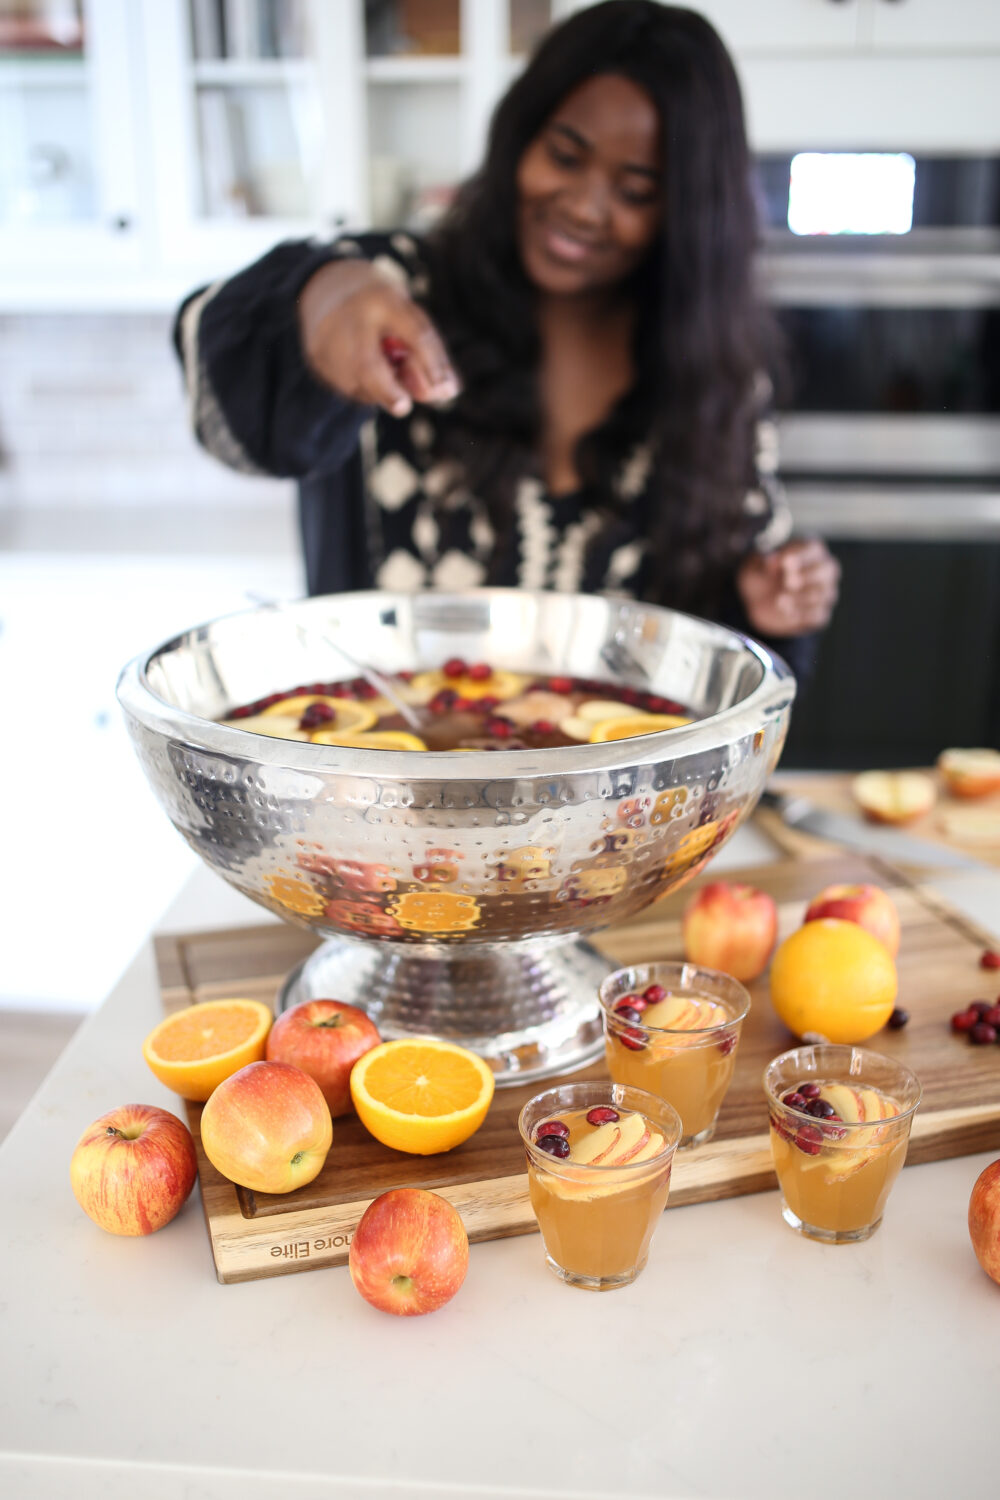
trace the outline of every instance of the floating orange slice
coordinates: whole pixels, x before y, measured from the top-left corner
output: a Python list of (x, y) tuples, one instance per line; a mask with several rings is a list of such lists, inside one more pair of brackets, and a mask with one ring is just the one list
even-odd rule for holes
[(486, 1063), (475, 1054), (456, 1045), (428, 1038), (390, 1040), (369, 1050), (355, 1064), (350, 1077), (351, 1095), (360, 1120), (374, 1137), (388, 1147), (413, 1154), (428, 1155), (453, 1149), (472, 1135), (483, 1122), (494, 1093), (494, 1076)]
[(246, 1065), (264, 1059), (266, 1039), (274, 1019), (268, 1005), (250, 999), (232, 998), (197, 1004), (170, 1015), (147, 1036), (143, 1044), (143, 1056), (155, 1076), (169, 1088), (188, 1100), (205, 1101), (220, 1083)]
[(634, 713), (619, 718), (602, 720), (593, 726), (590, 735), (590, 743), (601, 743), (623, 739), (681, 727), (692, 722), (690, 718), (678, 715)]
[(465, 675), (450, 678), (441, 671), (420, 672), (412, 680), (411, 687), (421, 694), (437, 692), (442, 689), (451, 689), (466, 699), (477, 699), (485, 697), (494, 697), (501, 701), (512, 698), (522, 692), (530, 680), (528, 676), (496, 668), (487, 679), (478, 680)]
[(310, 738), (315, 743), (357, 748), (426, 751), (427, 747), (424, 741), (414, 734), (405, 731), (395, 730), (375, 731), (352, 733), (325, 729), (312, 732)]
[(355, 733), (371, 728), (377, 721), (377, 713), (368, 706), (355, 700), (325, 695), (306, 694), (280, 700), (262, 710), (258, 717), (266, 719), (273, 716), (300, 719), (306, 708), (315, 703), (324, 703), (334, 710), (336, 717), (330, 724), (331, 728), (343, 733)]

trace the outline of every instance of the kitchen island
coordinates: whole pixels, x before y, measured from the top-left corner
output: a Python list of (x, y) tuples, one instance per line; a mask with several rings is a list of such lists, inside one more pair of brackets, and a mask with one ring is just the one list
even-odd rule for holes
[[(881, 1230), (866, 1244), (832, 1248), (801, 1239), (781, 1223), (775, 1191), (667, 1211), (644, 1273), (633, 1286), (602, 1297), (562, 1287), (546, 1269), (536, 1234), (473, 1245), (466, 1284), (440, 1313), (411, 1320), (388, 1318), (361, 1301), (343, 1267), (222, 1286), (216, 1280), (197, 1191), (173, 1223), (145, 1240), (104, 1235), (78, 1208), (69, 1189), (69, 1158), (83, 1126), (116, 1104), (138, 1100), (179, 1111), (179, 1102), (150, 1076), (140, 1043), (162, 1014), (151, 945), (146, 944), (106, 1002), (82, 1027), (1, 1149), (0, 1493), (14, 1500), (269, 1500), (273, 1497), (616, 1497), (772, 1497), (789, 1486), (822, 1500), (861, 1482), (871, 1495), (994, 1497), (997, 1491), (994, 1427), (1000, 1376), (1000, 1291), (977, 1266), (967, 1237), (966, 1214), (971, 1184), (995, 1152), (907, 1168), (896, 1183)], [(260, 922), (266, 914), (199, 869), (167, 915), (167, 931)], [(1000, 875), (939, 873), (933, 883), (949, 902), (1000, 937)], [(763, 836), (744, 829), (712, 865), (720, 874), (762, 858)]]

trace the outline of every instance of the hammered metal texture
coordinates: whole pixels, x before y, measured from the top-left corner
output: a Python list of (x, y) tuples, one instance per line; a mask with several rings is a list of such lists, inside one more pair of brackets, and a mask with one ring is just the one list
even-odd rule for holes
[[(694, 877), (751, 811), (782, 750), (795, 688), (785, 663), (733, 632), (680, 614), (628, 601), (509, 590), (488, 590), (459, 595), (362, 593), (307, 600), (281, 610), (256, 609), (193, 629), (127, 665), (118, 692), (144, 773), (173, 823), (210, 868), (279, 917), (324, 935), (365, 939), (383, 964), (400, 951), (438, 961), (467, 950), (481, 959), (528, 941), (533, 952), (620, 921)], [(359, 750), (264, 738), (214, 722), (239, 703), (303, 683), (350, 675), (328, 641), (332, 637), (384, 672), (437, 666), (452, 654), (517, 670), (611, 680), (681, 701), (700, 719), (692, 726), (625, 741), (547, 751), (508, 751), (453, 754)], [(496, 1035), (499, 1015), (506, 1014), (505, 1035), (527, 1037), (544, 1019), (544, 998), (513, 1001), (497, 973), (495, 987), (442, 985), (440, 1017), (421, 1000), (422, 1029)]]

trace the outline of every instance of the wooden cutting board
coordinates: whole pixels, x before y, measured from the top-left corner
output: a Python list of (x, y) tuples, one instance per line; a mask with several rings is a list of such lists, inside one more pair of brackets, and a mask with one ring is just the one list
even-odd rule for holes
[[(938, 845), (1000, 869), (1000, 793), (977, 799), (956, 798), (948, 793), (940, 776), (932, 767), (925, 772), (938, 786), (938, 801), (926, 814), (905, 826), (902, 831), (929, 843)], [(852, 773), (822, 773), (814, 775), (775, 776), (768, 785), (773, 791), (806, 797), (820, 808), (855, 818), (864, 826), (865, 821), (851, 792)], [(810, 834), (788, 828), (774, 811), (758, 806), (754, 815), (755, 822), (788, 854), (807, 858), (830, 851), (831, 844)]]
[[(334, 1146), (316, 1181), (286, 1196), (267, 1196), (233, 1186), (211, 1166), (200, 1147), (200, 1105), (186, 1105), (198, 1153), (203, 1205), (219, 1280), (240, 1281), (346, 1262), (353, 1227), (372, 1198), (394, 1186), (416, 1186), (440, 1192), (460, 1210), (471, 1240), (491, 1239), (535, 1230), (516, 1121), (521, 1105), (544, 1084), (498, 1089), (485, 1123), (472, 1139), (450, 1153), (424, 1159), (393, 1151), (372, 1140), (354, 1116), (334, 1123)], [(853, 854), (805, 861), (789, 859), (741, 871), (737, 877), (772, 893), (779, 905), (781, 937), (800, 925), (806, 902), (829, 882), (868, 881), (891, 889), (902, 923), (899, 1004), (911, 1012), (911, 1023), (901, 1032), (884, 1031), (870, 1045), (907, 1063), (923, 1081), (924, 1093), (911, 1136), (908, 1164), (1000, 1147), (1000, 1046), (975, 1048), (949, 1031), (948, 1018), (959, 1006), (1000, 991), (1000, 976), (980, 970), (978, 959), (990, 936), (891, 868)], [(733, 1080), (713, 1142), (677, 1154), (669, 1199), (671, 1207), (774, 1188), (761, 1074), (768, 1060), (794, 1043), (769, 1006), (766, 977), (751, 986), (753, 1005), (743, 1033)], [(309, 934), (283, 925), (157, 938), (156, 949), (164, 1007), (169, 1010), (229, 994), (274, 1002), (281, 980), (316, 944)], [(626, 923), (596, 936), (595, 945), (619, 964), (682, 956), (680, 915), (692, 891), (709, 876)], [(603, 1062), (573, 1076), (606, 1077)]]

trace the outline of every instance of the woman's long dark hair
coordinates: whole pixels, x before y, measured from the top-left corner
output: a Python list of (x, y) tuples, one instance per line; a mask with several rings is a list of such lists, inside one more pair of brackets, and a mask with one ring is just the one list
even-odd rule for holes
[(608, 73), (625, 76), (646, 91), (659, 110), (663, 172), (661, 232), (636, 277), (636, 382), (599, 429), (582, 439), (576, 456), (583, 483), (614, 518), (614, 473), (634, 442), (652, 437), (655, 458), (650, 479), (649, 542), (655, 557), (649, 596), (682, 608), (711, 609), (750, 537), (741, 504), (751, 478), (756, 375), (768, 362), (768, 325), (751, 287), (756, 221), (739, 85), (729, 55), (711, 24), (693, 12), (647, 0), (610, 0), (579, 12), (549, 34), (495, 111), (484, 165), (461, 189), (430, 242), (432, 311), (464, 380), (464, 390), (440, 434), (441, 451), (461, 461), (471, 491), (484, 498), (502, 551), (512, 528), (513, 480), (537, 459), (540, 419), (537, 380), (539, 350), (533, 291), (518, 257), (516, 174), (521, 157), (562, 101), (586, 79)]

